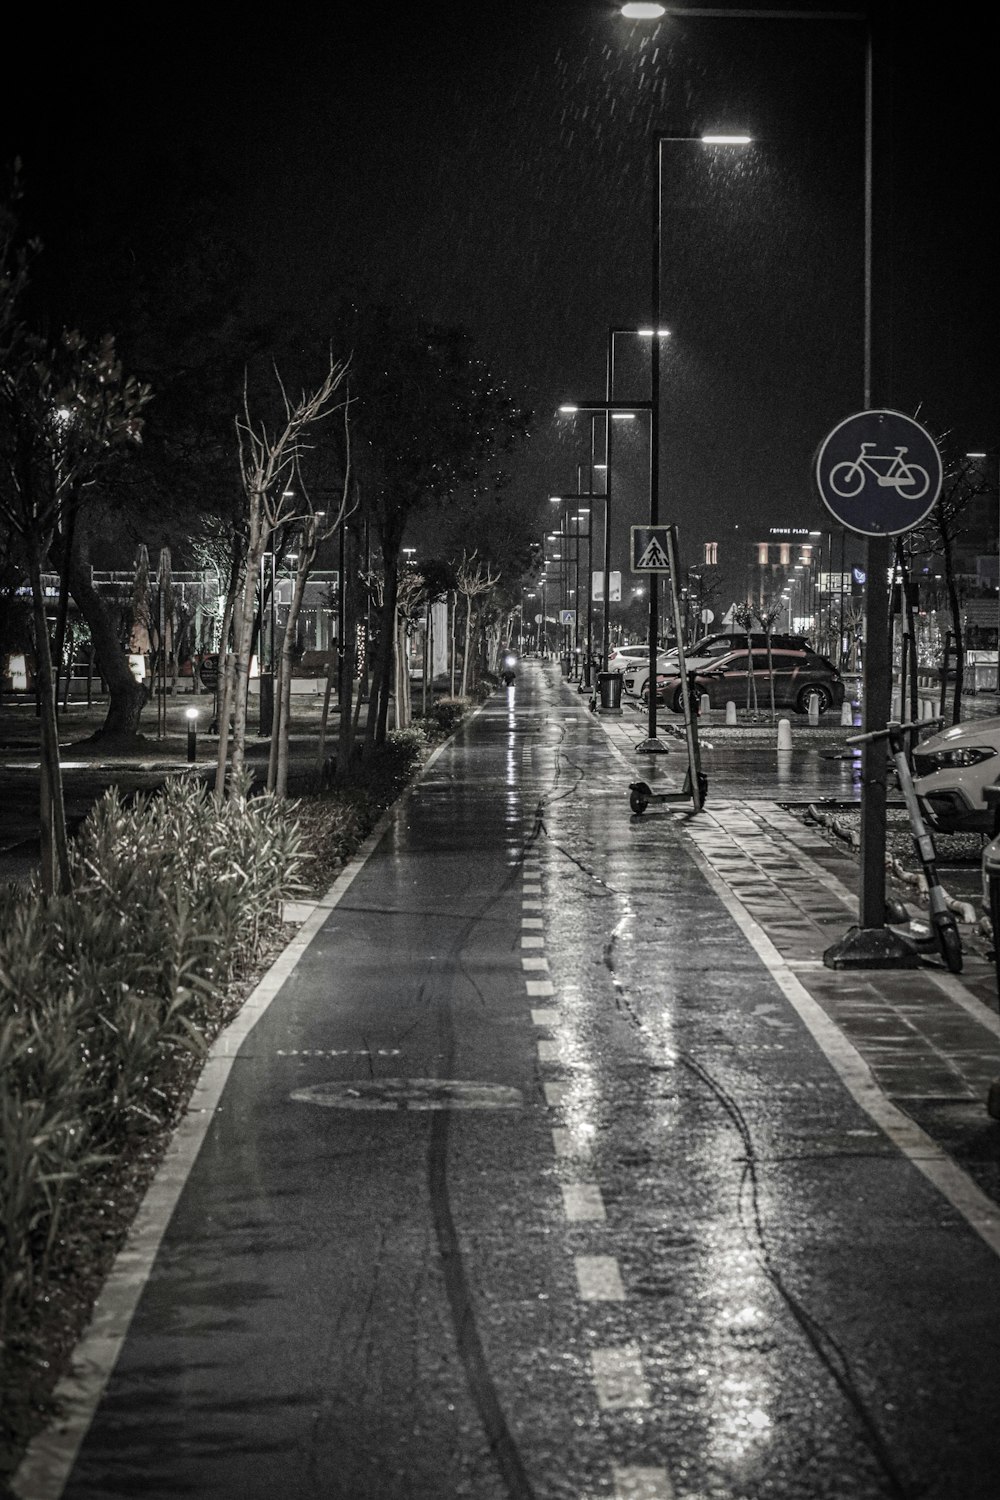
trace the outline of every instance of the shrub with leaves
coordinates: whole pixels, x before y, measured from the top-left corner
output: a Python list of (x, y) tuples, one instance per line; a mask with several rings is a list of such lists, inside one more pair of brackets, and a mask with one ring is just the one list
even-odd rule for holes
[(175, 1106), (175, 1095), (163, 1084), (202, 1052), (222, 1021), (224, 990), (233, 979), (252, 970), (280, 925), (282, 902), (301, 889), (304, 860), (294, 806), (265, 795), (217, 802), (202, 784), (176, 777), (160, 793), (125, 802), (114, 788), (95, 806), (71, 851), (72, 891), (46, 899), (37, 885), (0, 891), (0, 1339), (10, 1340), (46, 1277), (67, 1214), (86, 1176), (135, 1136), (164, 1126)]

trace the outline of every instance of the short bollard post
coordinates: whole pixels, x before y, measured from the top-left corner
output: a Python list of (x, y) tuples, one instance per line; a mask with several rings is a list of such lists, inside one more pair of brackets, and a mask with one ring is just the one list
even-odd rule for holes
[(853, 708), (850, 700), (845, 700), (841, 709), (841, 725), (847, 727), (853, 727)]
[(187, 763), (195, 764), (197, 752), (197, 728), (198, 710), (194, 708), (188, 708), (185, 712), (187, 723)]
[(726, 702), (725, 715), (725, 721), (726, 725), (735, 725), (737, 721), (736, 714), (736, 704), (732, 699)]
[(778, 723), (777, 749), (780, 751), (792, 751), (792, 737), (790, 720), (783, 718)]
[(706, 715), (710, 709), (710, 696), (706, 693), (702, 693), (700, 699), (699, 713), (702, 715)]
[(808, 698), (808, 721), (811, 726), (816, 726), (819, 722), (819, 699), (817, 693), (811, 692)]

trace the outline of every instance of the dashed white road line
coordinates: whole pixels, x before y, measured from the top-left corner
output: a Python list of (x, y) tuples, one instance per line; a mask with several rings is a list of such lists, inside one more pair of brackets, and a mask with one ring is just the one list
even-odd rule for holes
[(523, 956), (521, 960), (522, 968), (525, 970), (537, 971), (542, 970), (548, 970), (548, 960), (540, 956)]
[(521, 948), (529, 948), (544, 947), (545, 941), (543, 936), (532, 934), (528, 934), (521, 937)]
[(574, 1262), (580, 1296), (582, 1301), (625, 1301), (625, 1291), (617, 1258), (605, 1255), (575, 1255)]
[(556, 1025), (559, 1020), (559, 1014), (558, 1010), (551, 1008), (531, 1009), (531, 1018), (534, 1025), (542, 1027), (550, 1027)]
[(526, 993), (530, 997), (543, 997), (552, 996), (555, 992), (554, 986), (551, 980), (544, 979), (542, 980), (525, 980)]
[(614, 1500), (675, 1500), (675, 1491), (666, 1469), (644, 1466), (613, 1466)]
[(537, 1042), (537, 1052), (539, 1061), (543, 1063), (556, 1063), (560, 1061), (560, 1047), (558, 1043), (551, 1040), (544, 1039)]
[(553, 1108), (560, 1108), (565, 1104), (570, 1095), (572, 1085), (563, 1081), (556, 1081), (543, 1084), (543, 1090), (547, 1105)]
[(576, 1182), (561, 1184), (566, 1219), (571, 1222), (603, 1222), (606, 1218), (605, 1207), (599, 1186), (595, 1183)]
[(647, 1408), (651, 1405), (651, 1397), (643, 1372), (638, 1344), (628, 1344), (591, 1350), (591, 1368), (599, 1406), (603, 1410)]

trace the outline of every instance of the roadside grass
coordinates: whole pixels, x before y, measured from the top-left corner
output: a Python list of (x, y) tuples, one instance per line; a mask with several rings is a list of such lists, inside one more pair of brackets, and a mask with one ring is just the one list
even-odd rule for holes
[[(158, 792), (124, 798), (112, 787), (94, 807), (71, 846), (72, 891), (46, 899), (37, 884), (0, 886), (0, 1496), (10, 1497), (9, 1483), (30, 1437), (57, 1414), (52, 1391), (69, 1364), (72, 1352), (191, 1094), (211, 1044), (235, 1015), (291, 934), (281, 915), (285, 900), (322, 894), (434, 749), (476, 705), (468, 699), (441, 701), (411, 728), (392, 733), (369, 765), (355, 765), (342, 784), (288, 801), (252, 794), (248, 781), (220, 805), (202, 783), (175, 776)], [(496, 684), (487, 679), (476, 698), (487, 697)]]

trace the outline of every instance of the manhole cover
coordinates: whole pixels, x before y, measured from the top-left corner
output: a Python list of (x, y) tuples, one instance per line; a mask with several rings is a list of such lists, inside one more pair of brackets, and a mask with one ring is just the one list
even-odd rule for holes
[(333, 1108), (361, 1110), (495, 1110), (520, 1108), (523, 1102), (521, 1092), (515, 1088), (493, 1084), (454, 1080), (389, 1078), (385, 1079), (323, 1083), (293, 1091), (291, 1097), (293, 1101)]

